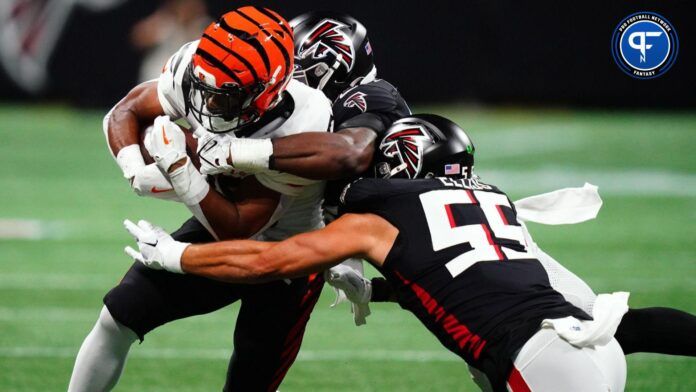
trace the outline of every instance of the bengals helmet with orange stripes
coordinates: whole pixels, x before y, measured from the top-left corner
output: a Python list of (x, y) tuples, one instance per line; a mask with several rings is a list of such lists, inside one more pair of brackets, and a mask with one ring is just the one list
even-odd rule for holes
[(287, 21), (277, 13), (266, 8), (245, 6), (225, 14), (206, 28), (188, 67), (184, 84), (184, 92), (187, 109), (209, 131), (218, 133), (236, 130), (257, 120), (280, 101), (281, 95), (291, 78), (294, 64), (293, 51), (293, 33)]

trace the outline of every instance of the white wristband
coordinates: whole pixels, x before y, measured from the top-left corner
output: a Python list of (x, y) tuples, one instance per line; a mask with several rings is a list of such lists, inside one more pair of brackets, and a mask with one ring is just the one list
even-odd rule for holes
[(169, 174), (170, 181), (181, 201), (190, 206), (199, 204), (205, 197), (209, 191), (209, 185), (204, 177), (195, 167), (189, 158), (186, 156), (186, 163)]
[(184, 251), (191, 244), (177, 241), (173, 241), (172, 245), (165, 248), (166, 252), (162, 255), (163, 257), (162, 263), (164, 269), (171, 272), (183, 274), (184, 272), (181, 266), (181, 258)]
[(235, 138), (230, 141), (230, 153), (232, 164), (234, 168), (243, 171), (250, 171), (269, 168), (269, 162), (270, 158), (273, 153), (273, 145), (271, 139), (259, 139)]
[(121, 169), (125, 178), (128, 179), (134, 177), (138, 170), (146, 166), (138, 144), (133, 144), (122, 148), (118, 153), (116, 157), (116, 162)]

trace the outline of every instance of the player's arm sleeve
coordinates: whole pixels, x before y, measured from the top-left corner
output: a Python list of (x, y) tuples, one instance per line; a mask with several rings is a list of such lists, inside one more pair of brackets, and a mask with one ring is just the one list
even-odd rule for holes
[(320, 272), (353, 256), (368, 257), (377, 240), (369, 228), (369, 217), (350, 214), (341, 218), (322, 229), (292, 237), (284, 241), (275, 243), (251, 241), (229, 241), (203, 245), (192, 245), (185, 250), (181, 258), (182, 269), (186, 272), (235, 283), (258, 283), (285, 278), (292, 278)]
[(395, 121), (410, 114), (410, 109), (395, 87), (383, 81), (357, 86), (345, 93), (335, 101), (332, 107), (336, 126), (333, 128), (337, 131), (353, 128), (367, 128), (372, 130), (378, 135), (382, 135), (391, 125)]
[(378, 134), (382, 134), (392, 122), (384, 114), (369, 112), (362, 113), (339, 124), (335, 129), (337, 131), (354, 128), (367, 128)]

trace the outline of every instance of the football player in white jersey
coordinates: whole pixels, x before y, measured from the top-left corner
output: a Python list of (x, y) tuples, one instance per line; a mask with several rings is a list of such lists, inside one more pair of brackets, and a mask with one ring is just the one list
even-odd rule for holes
[[(259, 152), (271, 148), (269, 137), (280, 137), (295, 134), (302, 130), (329, 131), (331, 127), (331, 106), (327, 98), (319, 91), (293, 80), (293, 33), (286, 20), (272, 10), (248, 6), (227, 13), (207, 28), (200, 39), (185, 45), (168, 60), (159, 79), (138, 85), (108, 113), (104, 122), (104, 130), (112, 153), (136, 193), (182, 201), (195, 216), (172, 235), (180, 241), (209, 242), (219, 239), (250, 238), (276, 240), (323, 226), (320, 207), (324, 182), (267, 170), (256, 175), (244, 173), (244, 157), (236, 156), (236, 172), (209, 182), (196, 168), (186, 152), (186, 136), (172, 120), (185, 119), (191, 126), (202, 148), (207, 148), (211, 133), (225, 133), (227, 138), (245, 138), (247, 150), (255, 160)], [(306, 324), (323, 286), (323, 276), (315, 275), (258, 286), (237, 285), (164, 271), (153, 271), (135, 262), (121, 282), (106, 295), (101, 315), (79, 351), (69, 386), (69, 391), (99, 391), (112, 389), (118, 380), (131, 344), (158, 326), (177, 319), (210, 312), (240, 300), (241, 306), (234, 334), (234, 351), (229, 365), (225, 390), (276, 390), (298, 353)], [(139, 146), (140, 132), (149, 124), (154, 124), (144, 142), (156, 162), (146, 165)], [(203, 161), (203, 166), (216, 163)]]

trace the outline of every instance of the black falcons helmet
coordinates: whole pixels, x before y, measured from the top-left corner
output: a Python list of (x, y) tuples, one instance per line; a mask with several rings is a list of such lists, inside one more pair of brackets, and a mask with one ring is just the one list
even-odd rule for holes
[(335, 100), (339, 94), (348, 88), (357, 85), (361, 80), (369, 75), (373, 77), (376, 72), (374, 64), (371, 46), (367, 36), (366, 28), (358, 21), (351, 16), (328, 12), (309, 12), (296, 17), (289, 22), (294, 29), (295, 45), (295, 69), (294, 78), (314, 88), (322, 90), (329, 99)]
[(443, 177), (472, 178), (473, 172), (475, 147), (464, 130), (453, 122), (441, 116), (430, 114), (418, 114), (398, 120), (388, 129), (378, 148), (374, 158), (375, 177), (382, 178), (420, 178)]

